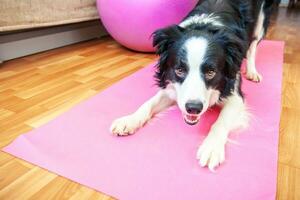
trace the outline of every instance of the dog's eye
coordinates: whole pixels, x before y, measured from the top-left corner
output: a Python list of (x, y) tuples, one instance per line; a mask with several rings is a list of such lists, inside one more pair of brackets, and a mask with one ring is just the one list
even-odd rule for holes
[(178, 67), (180, 68), (176, 68), (175, 71), (176, 75), (181, 78), (184, 78), (186, 74), (186, 70), (182, 67)]
[(205, 79), (210, 80), (214, 78), (216, 74), (217, 73), (213, 70), (210, 70), (206, 72), (205, 75)]

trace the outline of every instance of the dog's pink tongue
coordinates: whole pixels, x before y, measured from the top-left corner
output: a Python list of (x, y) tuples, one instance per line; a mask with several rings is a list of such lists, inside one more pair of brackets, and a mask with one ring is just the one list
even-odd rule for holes
[(197, 116), (187, 115), (187, 119), (191, 121), (193, 121), (197, 120)]

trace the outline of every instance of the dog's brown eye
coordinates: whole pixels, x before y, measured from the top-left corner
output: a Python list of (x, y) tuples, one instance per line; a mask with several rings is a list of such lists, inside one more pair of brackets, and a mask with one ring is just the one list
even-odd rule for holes
[(183, 68), (178, 68), (174, 70), (176, 71), (175, 72), (177, 76), (181, 78), (185, 77), (186, 73), (185, 69)]
[(205, 78), (208, 80), (210, 80), (214, 78), (216, 74), (217, 73), (213, 70), (210, 70), (205, 73)]

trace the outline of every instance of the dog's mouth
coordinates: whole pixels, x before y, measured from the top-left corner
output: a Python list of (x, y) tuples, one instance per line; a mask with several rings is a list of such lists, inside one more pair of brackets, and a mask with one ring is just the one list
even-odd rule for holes
[(191, 125), (195, 125), (199, 122), (200, 118), (200, 115), (192, 115), (186, 114), (185, 116), (184, 114), (184, 119), (187, 124)]

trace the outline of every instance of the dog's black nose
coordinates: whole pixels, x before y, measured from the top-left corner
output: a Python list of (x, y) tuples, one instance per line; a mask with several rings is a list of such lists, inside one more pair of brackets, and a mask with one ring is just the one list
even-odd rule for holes
[(200, 114), (203, 108), (203, 106), (202, 102), (198, 101), (189, 101), (191, 102), (187, 102), (185, 106), (186, 107), (186, 111), (190, 114)]

